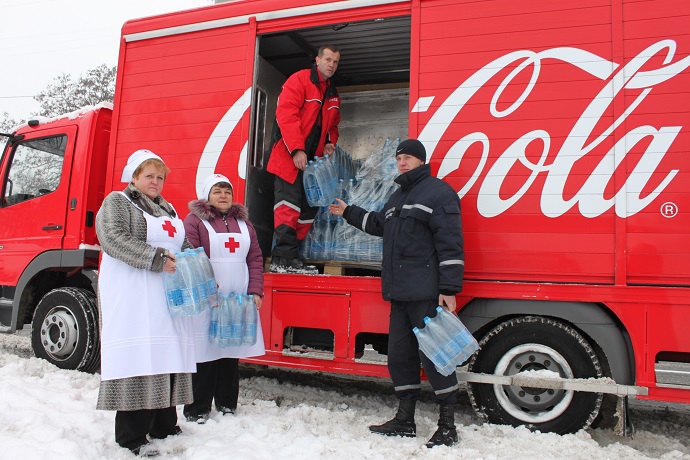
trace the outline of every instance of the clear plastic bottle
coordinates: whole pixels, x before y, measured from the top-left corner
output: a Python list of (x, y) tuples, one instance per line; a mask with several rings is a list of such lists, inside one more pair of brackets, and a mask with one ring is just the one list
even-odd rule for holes
[(220, 301), (220, 305), (218, 308), (218, 329), (217, 346), (224, 348), (230, 346), (231, 338), (231, 313), (233, 308), (234, 298), (232, 295), (224, 296), (226, 295), (221, 295)]
[(208, 298), (209, 307), (216, 307), (219, 302), (217, 284), (212, 265), (203, 248), (201, 247), (195, 249), (201, 267), (204, 280), (205, 280), (206, 290)]
[(318, 176), (319, 172), (317, 164), (308, 164), (303, 174), (303, 184), (307, 201), (310, 206), (321, 206), (324, 200), (321, 186)]
[(186, 249), (184, 252), (190, 266), (196, 289), (191, 290), (194, 296), (196, 293), (194, 315), (210, 307), (207, 288), (207, 281), (197, 251), (190, 249)]
[(439, 322), (456, 343), (460, 350), (458, 355), (455, 360), (458, 366), (468, 360), (479, 348), (478, 342), (457, 316), (449, 311), (438, 305), (436, 309), (437, 314), (434, 320)]
[(330, 212), (326, 212), (323, 216), (320, 224), (322, 228), (323, 240), (324, 241), (323, 248), (323, 253), (322, 260), (332, 260), (333, 252), (333, 229), (335, 221), (334, 217)]
[(221, 346), (220, 339), (220, 331), (219, 320), (220, 312), (222, 309), (220, 305), (223, 301), (219, 295), (219, 306), (211, 308), (210, 313), (209, 338), (210, 342), (215, 345), (219, 347)]
[(243, 324), (244, 324), (242, 340), (242, 345), (255, 345), (257, 338), (257, 329), (258, 313), (252, 295), (246, 295), (244, 302), (244, 318)]
[(240, 346), (242, 343), (244, 328), (244, 316), (245, 300), (243, 294), (233, 293), (231, 296), (234, 300), (231, 310), (230, 329), (231, 327), (230, 338), (230, 346)]
[(453, 341), (451, 337), (438, 321), (434, 321), (428, 317), (424, 317), (425, 326), (422, 330), (424, 334), (430, 337), (434, 344), (434, 350), (438, 349), (439, 353), (434, 357), (427, 355), (432, 361), (439, 372), (443, 375), (450, 375), (457, 368), (456, 358), (460, 350), (457, 344)]
[(327, 153), (323, 158), (323, 162), (329, 175), (330, 179), (330, 185), (334, 195), (330, 202), (333, 202), (338, 193), (338, 173), (333, 161)]
[(439, 346), (435, 339), (430, 335), (426, 327), (420, 329), (414, 326), (413, 331), (416, 337), (421, 350), (431, 361), (439, 372), (444, 375), (450, 375), (454, 370), (456, 366), (452, 366), (452, 370), (450, 372), (444, 373), (449, 366), (450, 360), (449, 358)]
[(187, 289), (185, 281), (179, 268), (180, 262), (179, 258), (177, 258), (178, 269), (173, 273), (164, 273), (164, 282), (166, 293), (168, 307), (170, 314), (174, 317), (186, 315), (191, 306), (191, 298)]
[(198, 285), (192, 262), (188, 253), (184, 252), (179, 252), (175, 254), (176, 260), (176, 271), (179, 271), (184, 281), (185, 288), (181, 291), (184, 298), (183, 309), (185, 315), (192, 315), (198, 313), (199, 303)]

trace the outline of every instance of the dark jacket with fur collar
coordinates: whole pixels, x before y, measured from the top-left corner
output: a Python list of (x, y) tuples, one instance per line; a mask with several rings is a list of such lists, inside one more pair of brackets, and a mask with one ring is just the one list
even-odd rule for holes
[(209, 239), (208, 231), (202, 221), (206, 219), (217, 233), (239, 233), (239, 225), (236, 219), (241, 219), (246, 222), (251, 240), (250, 248), (246, 259), (249, 272), (249, 278), (248, 293), (263, 295), (263, 258), (254, 227), (248, 219), (248, 213), (247, 208), (234, 202), (226, 215), (227, 227), (219, 210), (211, 205), (209, 201), (201, 199), (189, 202), (190, 213), (184, 220), (184, 224), (187, 238), (194, 247), (203, 247), (206, 254), (210, 257)]

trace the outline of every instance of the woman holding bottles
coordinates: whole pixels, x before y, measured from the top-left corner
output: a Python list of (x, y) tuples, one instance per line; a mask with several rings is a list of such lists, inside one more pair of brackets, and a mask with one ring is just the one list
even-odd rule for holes
[[(203, 247), (212, 264), (220, 296), (226, 296), (232, 292), (251, 294), (257, 309), (261, 308), (263, 293), (263, 260), (255, 229), (248, 219), (248, 213), (245, 207), (233, 202), (233, 188), (228, 178), (219, 174), (213, 174), (204, 180), (199, 198), (189, 203), (190, 214), (183, 221), (188, 240), (195, 247)], [(184, 414), (188, 421), (203, 423), (209, 418), (214, 400), (217, 412), (224, 414), (232, 414), (236, 411), (239, 389), (238, 358), (263, 355), (265, 351), (260, 321), (257, 321), (257, 338), (254, 345), (249, 345), (220, 348), (209, 342), (209, 331), (211, 312), (207, 310), (194, 318), (197, 373), (193, 375), (193, 386), (194, 402), (184, 406)]]
[(184, 225), (172, 206), (160, 196), (169, 170), (159, 156), (147, 150), (138, 150), (129, 157), (122, 174), (122, 182), (129, 183), (122, 192), (112, 192), (105, 198), (96, 218), (96, 230), (103, 253), (99, 271), (99, 305), (101, 325), (101, 382), (96, 409), (117, 411), (115, 418), (115, 440), (121, 446), (140, 456), (155, 456), (159, 453), (146, 437), (160, 439), (182, 432), (177, 425), (176, 405), (192, 402), (192, 374), (196, 368), (192, 324), (190, 317), (173, 317), (169, 314), (164, 286), (164, 273), (174, 273), (176, 269), (174, 253), (190, 246), (185, 237)]

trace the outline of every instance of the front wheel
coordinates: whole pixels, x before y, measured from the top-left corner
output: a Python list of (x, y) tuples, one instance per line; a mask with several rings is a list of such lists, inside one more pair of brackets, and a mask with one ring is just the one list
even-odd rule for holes
[(95, 295), (89, 290), (68, 287), (55, 289), (49, 292), (41, 299), (34, 313), (32, 324), (32, 346), (35, 356), (45, 359), (60, 368), (90, 372), (98, 371), (100, 367), (100, 341), (99, 336), (97, 302)]
[[(528, 371), (549, 371), (563, 378), (598, 378), (603, 376), (602, 366), (593, 349), (584, 337), (571, 326), (550, 318), (528, 316), (509, 320), (498, 325), (481, 340), (479, 349), (470, 362), (468, 371), (488, 374), (511, 375)], [(524, 425), (533, 430), (563, 434), (575, 432), (590, 425), (599, 412), (603, 395), (594, 393), (500, 385), (469, 383), (468, 392), (474, 409), (478, 414), (492, 423), (516, 426)]]

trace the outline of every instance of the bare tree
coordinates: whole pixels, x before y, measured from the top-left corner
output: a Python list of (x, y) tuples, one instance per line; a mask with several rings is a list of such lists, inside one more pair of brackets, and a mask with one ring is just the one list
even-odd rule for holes
[(35, 98), (41, 106), (41, 110), (37, 115), (51, 117), (74, 111), (86, 106), (96, 105), (101, 102), (113, 102), (116, 74), (116, 67), (112, 67), (102, 64), (102, 65), (87, 71), (86, 74), (80, 75), (76, 82), (72, 81), (71, 75), (63, 74), (55, 78), (51, 84), (38, 94)]

